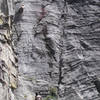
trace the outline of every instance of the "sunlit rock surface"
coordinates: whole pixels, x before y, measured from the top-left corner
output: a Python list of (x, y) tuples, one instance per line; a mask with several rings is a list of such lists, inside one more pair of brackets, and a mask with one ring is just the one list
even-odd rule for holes
[[(10, 20), (8, 16), (7, 18), (8, 13), (9, 15), (11, 11), (10, 8), (8, 12), (8, 10), (9, 6), (7, 1), (5, 0), (1, 0), (0, 3), (0, 100), (16, 100), (16, 98), (14, 94), (14, 90), (16, 89), (18, 84), (16, 83), (18, 82), (17, 79), (18, 75), (17, 68), (18, 67), (17, 64), (17, 57), (14, 52), (13, 49), (12, 42), (11, 38), (12, 32), (10, 29)], [(9, 1), (10, 4), (14, 4), (13, 3)]]

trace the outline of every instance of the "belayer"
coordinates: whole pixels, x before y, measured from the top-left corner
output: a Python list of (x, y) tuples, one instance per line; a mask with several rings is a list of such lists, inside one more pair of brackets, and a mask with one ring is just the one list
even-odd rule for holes
[(36, 92), (35, 99), (36, 100), (42, 100), (41, 94), (40, 96), (38, 93), (37, 94)]

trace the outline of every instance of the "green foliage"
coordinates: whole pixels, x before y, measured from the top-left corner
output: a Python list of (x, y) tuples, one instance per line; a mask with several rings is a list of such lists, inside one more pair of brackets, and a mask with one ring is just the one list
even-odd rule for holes
[(49, 95), (43, 100), (58, 100), (57, 97), (57, 88), (55, 87), (50, 87), (50, 91), (49, 89), (50, 95)]
[(57, 94), (57, 88), (55, 87), (50, 87), (50, 94), (51, 96), (55, 96), (56, 98)]
[(44, 100), (57, 100), (57, 98), (53, 96), (49, 96), (51, 95), (47, 96)]
[(24, 95), (24, 98), (27, 98), (27, 95)]

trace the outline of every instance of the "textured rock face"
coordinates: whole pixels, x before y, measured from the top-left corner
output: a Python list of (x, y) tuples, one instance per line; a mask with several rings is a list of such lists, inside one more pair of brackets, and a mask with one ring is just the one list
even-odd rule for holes
[[(11, 37), (12, 33), (10, 29), (10, 21), (9, 17), (6, 17), (8, 14), (11, 10), (8, 12), (7, 8), (8, 9), (9, 7), (7, 6), (9, 6), (6, 0), (1, 0), (0, 3), (0, 100), (15, 100), (14, 92), (13, 90), (17, 88), (17, 61), (16, 63), (17, 59), (17, 58), (13, 51)], [(12, 4), (12, 2), (8, 2), (11, 4)], [(3, 6), (4, 5), (6, 6)]]
[[(10, 100), (34, 100), (35, 92), (39, 92), (44, 97), (50, 94), (49, 88), (57, 88), (58, 100), (100, 100), (99, 93), (97, 90), (97, 85), (93, 81), (95, 75), (99, 80), (99, 74), (100, 70), (99, 65), (100, 65), (99, 61), (100, 57), (99, 51), (100, 47), (99, 45), (100, 41), (99, 42), (100, 22), (100, 0), (14, 0), (12, 5), (12, 0), (9, 0), (10, 9), (8, 9), (10, 15), (14, 13), (12, 9), (14, 5), (15, 12), (22, 4), (26, 5), (24, 11), (20, 19), (17, 23), (12, 26), (13, 35), (12, 39), (14, 44), (14, 51), (18, 57), (18, 72), (19, 70), (18, 79), (18, 88), (14, 92), (14, 96), (12, 92), (11, 94), (16, 98)], [(5, 98), (1, 100), (6, 100)], [(11, 56), (13, 55), (8, 55)]]

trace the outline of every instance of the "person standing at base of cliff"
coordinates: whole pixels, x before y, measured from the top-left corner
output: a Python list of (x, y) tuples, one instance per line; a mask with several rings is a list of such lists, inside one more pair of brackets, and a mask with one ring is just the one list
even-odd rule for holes
[(24, 10), (25, 7), (24, 4), (18, 9), (19, 10), (15, 13), (14, 18), (12, 24), (17, 22), (21, 20), (22, 14)]
[(41, 94), (40, 96), (38, 93), (37, 94), (36, 92), (35, 99), (36, 100), (42, 100)]

